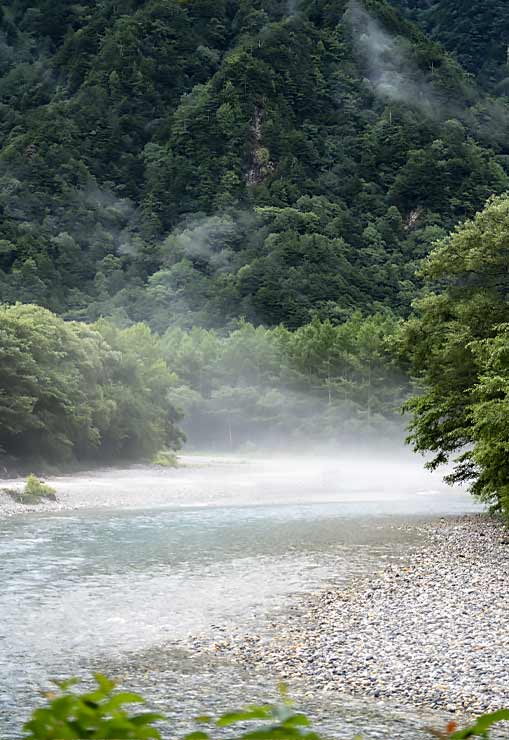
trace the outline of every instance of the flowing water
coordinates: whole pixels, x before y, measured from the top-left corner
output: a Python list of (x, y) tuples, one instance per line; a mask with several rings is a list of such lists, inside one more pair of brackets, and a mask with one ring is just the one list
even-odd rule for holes
[[(328, 582), (338, 584), (374, 570), (389, 559), (407, 557), (419, 536), (406, 524), (430, 517), (463, 513), (477, 508), (465, 493), (445, 487), (439, 477), (423, 472), (419, 461), (314, 460), (288, 459), (245, 461), (196, 458), (183, 469), (163, 471), (139, 467), (77, 475), (53, 480), (64, 508), (60, 511), (24, 514), (0, 520), (0, 730), (2, 738), (13, 736), (38, 693), (52, 677), (85, 676), (97, 668), (120, 677), (127, 686), (142, 690), (155, 705), (176, 716), (176, 730), (187, 729), (186, 721), (193, 715), (247, 701), (274, 698), (274, 676), (250, 675), (224, 661), (205, 662), (188, 651), (192, 635), (216, 637), (232, 630), (269, 627), (272, 614), (291, 608), (291, 595), (317, 589)], [(388, 729), (392, 736), (411, 737), (421, 718), (404, 718), (386, 709), (360, 707), (344, 699), (328, 697), (326, 710), (310, 692), (301, 698), (325, 715), (340, 711), (345, 719), (338, 734), (352, 737), (354, 728), (374, 737)]]

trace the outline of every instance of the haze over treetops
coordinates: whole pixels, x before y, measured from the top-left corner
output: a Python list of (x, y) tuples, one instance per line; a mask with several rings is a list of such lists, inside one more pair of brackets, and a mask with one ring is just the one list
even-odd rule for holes
[(507, 256), (509, 169), (509, 76), (506, 14), (503, 2), (384, 0), (85, 0), (80, 3), (8, 1), (0, 11), (0, 460), (4, 469), (36, 464), (168, 458), (188, 434), (189, 444), (209, 449), (344, 447), (404, 438), (403, 404), (412, 415), (410, 434), (416, 450), (433, 455), (431, 465), (453, 464), (452, 482), (468, 481), (473, 492), (505, 513), (509, 510), (507, 406), (509, 402)]
[[(122, 326), (143, 319), (159, 332), (171, 325), (222, 327), (242, 317), (257, 324), (298, 327), (316, 316), (342, 322), (357, 308), (367, 313), (388, 308), (405, 317), (419, 286), (414, 275), (416, 264), (454, 224), (480, 209), (490, 195), (508, 189), (509, 150), (499, 123), (507, 121), (503, 87), (490, 86), (500, 97), (490, 99), (455, 59), (386, 2), (227, 0), (137, 0), (32, 3), (11, 0), (3, 4), (0, 19), (0, 84), (2, 112), (0, 128), (0, 300), (35, 302), (69, 318), (91, 320), (110, 315)], [(459, 26), (454, 42), (433, 30), (445, 24), (435, 20), (431, 34), (447, 43), (470, 70), (486, 76), (486, 65), (474, 69), (460, 49), (473, 49), (469, 23)], [(442, 2), (417, 16), (424, 27), (455, 4)], [(494, 2), (486, 5), (486, 23), (493, 23)]]

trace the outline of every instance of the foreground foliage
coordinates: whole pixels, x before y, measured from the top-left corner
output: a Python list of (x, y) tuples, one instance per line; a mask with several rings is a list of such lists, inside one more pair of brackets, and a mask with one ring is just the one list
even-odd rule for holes
[(429, 287), (429, 293), (415, 304), (419, 316), (408, 322), (404, 332), (404, 343), (425, 391), (407, 405), (412, 414), (411, 437), (416, 450), (433, 452), (431, 468), (453, 461), (454, 469), (448, 480), (452, 482), (469, 482), (473, 493), (509, 517), (509, 278), (508, 271), (509, 197), (491, 199), (483, 212), (457, 229), (451, 236), (438, 244), (425, 263), (423, 272)]
[[(95, 677), (97, 685), (95, 689), (81, 693), (74, 691), (77, 680), (57, 683), (59, 692), (48, 696), (48, 704), (34, 710), (30, 719), (24, 726), (23, 740), (85, 740), (89, 739), (106, 740), (145, 740), (149, 738), (161, 740), (162, 736), (158, 724), (165, 719), (162, 714), (150, 712), (133, 712), (132, 705), (145, 703), (141, 696), (132, 693), (115, 691), (115, 683), (98, 673)], [(216, 719), (206, 716), (196, 718), (201, 726), (200, 730), (187, 735), (183, 740), (209, 740), (223, 728), (232, 727), (233, 731), (227, 736), (235, 740), (321, 740), (322, 736), (312, 730), (309, 718), (295, 711), (283, 688), (282, 701), (280, 705), (257, 705), (224, 714)], [(496, 723), (509, 720), (509, 709), (479, 717), (471, 727), (458, 731), (455, 723), (450, 723), (445, 732), (432, 733), (441, 740), (461, 740), (473, 736), (488, 737), (489, 731)]]
[[(132, 713), (132, 704), (144, 704), (144, 699), (135, 693), (115, 691), (115, 683), (97, 673), (95, 677), (97, 688), (80, 694), (73, 690), (77, 680), (56, 683), (60, 693), (48, 696), (48, 704), (33, 711), (31, 719), (24, 726), (25, 734), (22, 740), (84, 740), (88, 738), (119, 740), (127, 739), (142, 740), (149, 738), (161, 739), (161, 733), (157, 725), (165, 719), (164, 715), (151, 712)], [(217, 719), (206, 716), (199, 717), (200, 730), (187, 735), (183, 740), (209, 740), (214, 730), (240, 725), (234, 736), (240, 740), (296, 740), (303, 738), (310, 740), (319, 740), (319, 735), (310, 729), (311, 723), (305, 715), (295, 712), (283, 690), (282, 697), (284, 701), (279, 705), (250, 706), (239, 711), (225, 713)], [(254, 728), (249, 727), (253, 722), (257, 722)]]
[(101, 675), (96, 675), (97, 686), (94, 690), (79, 694), (71, 689), (78, 683), (74, 679), (58, 683), (59, 695), (48, 695), (48, 705), (35, 709), (30, 720), (24, 726), (26, 740), (63, 740), (95, 738), (134, 738), (138, 739), (151, 738), (160, 738), (160, 734), (153, 723), (164, 718), (160, 714), (145, 712), (133, 715), (125, 706), (144, 703), (142, 698), (136, 694), (128, 692), (114, 692), (115, 684)]

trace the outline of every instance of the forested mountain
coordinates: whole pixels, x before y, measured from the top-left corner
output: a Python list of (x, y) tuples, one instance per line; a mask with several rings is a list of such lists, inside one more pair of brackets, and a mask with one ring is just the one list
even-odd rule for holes
[(506, 121), (504, 103), (482, 96), (457, 62), (384, 1), (304, 0), (300, 3), (267, 0), (84, 0), (80, 3), (9, 0), (2, 5), (0, 59), (0, 301), (39, 303), (69, 318), (91, 320), (110, 315), (120, 326), (144, 319), (159, 333), (174, 325), (223, 327), (243, 316), (257, 325), (299, 327), (315, 316), (341, 323), (358, 308), (367, 313), (387, 308), (405, 316), (416, 291), (414, 272), (417, 261), (458, 221), (478, 210), (489, 196), (509, 188), (509, 144), (493, 119)]
[(509, 95), (509, 16), (506, 0), (437, 0), (393, 0), (393, 4), (403, 9), (407, 15), (421, 25), (431, 37), (439, 42), (456, 57), (466, 70), (477, 76), (480, 82), (491, 87), (497, 94)]

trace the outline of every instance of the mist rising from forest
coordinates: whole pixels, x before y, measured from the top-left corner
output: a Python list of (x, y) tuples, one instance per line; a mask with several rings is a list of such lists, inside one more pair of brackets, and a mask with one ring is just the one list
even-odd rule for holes
[[(0, 240), (0, 291), (3, 303), (44, 305), (54, 313), (29, 316), (35, 327), (57, 324), (64, 337), (75, 330), (58, 324), (57, 317), (92, 323), (103, 317), (115, 324), (111, 336), (103, 325), (107, 347), (96, 346), (98, 377), (86, 386), (88, 367), (73, 355), (73, 369), (92, 399), (103, 428), (88, 435), (114, 438), (110, 408), (123, 408), (112, 388), (135, 389), (125, 405), (141, 412), (130, 433), (146, 437), (143, 427), (159, 429), (159, 412), (169, 393), (173, 409), (182, 409), (190, 446), (229, 450), (252, 446), (302, 449), (332, 443), (337, 446), (403, 436), (399, 407), (410, 391), (389, 346), (398, 318), (406, 318), (421, 287), (414, 268), (433, 243), (482, 206), (488, 194), (508, 191), (505, 102), (491, 102), (448, 55), (382, 3), (352, 0), (342, 22), (345, 5), (284, 0), (248, 13), (245, 7), (208, 3), (207, 14), (193, 4), (177, 3), (174, 9), (182, 23), (175, 46), (163, 41), (174, 33), (176, 15), (164, 2), (156, 24), (151, 4), (133, 3), (128, 12), (113, 4), (108, 18), (101, 3), (88, 8), (60, 3), (61, 18), (49, 4), (35, 14), (5, 13), (3, 33), (9, 39), (2, 82), (6, 113), (0, 194), (5, 239)], [(163, 355), (173, 379), (164, 384), (142, 374), (154, 366), (152, 351)], [(66, 387), (66, 408), (82, 409), (82, 399)], [(9, 445), (27, 425), (20, 390), (19, 423)], [(73, 431), (66, 443), (75, 452), (83, 435)], [(136, 333), (121, 332), (142, 322), (146, 348)], [(13, 368), (21, 350), (13, 330)], [(61, 369), (57, 350), (47, 369)], [(142, 410), (137, 387), (148, 390)], [(133, 385), (129, 362), (141, 376)], [(95, 394), (104, 384), (105, 407)], [(40, 438), (56, 438), (51, 425)], [(153, 446), (172, 443), (158, 436)]]
[[(231, 268), (232, 250), (224, 246), (228, 239), (234, 237), (238, 224), (229, 217), (217, 214), (212, 216), (196, 215), (188, 218), (181, 222), (162, 243), (161, 248), (163, 256), (171, 257), (177, 255), (196, 262), (201, 262), (214, 271), (227, 271)], [(255, 218), (251, 216), (251, 222)]]
[(240, 321), (229, 333), (199, 328), (171, 328), (162, 336), (162, 349), (169, 366), (178, 379), (168, 398), (183, 411), (182, 426), (188, 438), (188, 448), (223, 452), (269, 450), (318, 453), (324, 449), (380, 446), (380, 439), (386, 445), (401, 448), (405, 434), (400, 408), (410, 391), (408, 378), (395, 362), (389, 347), (389, 339), (397, 331), (398, 321), (388, 314), (379, 314), (364, 318), (358, 312), (341, 324), (316, 320), (293, 331), (281, 326), (271, 329)]
[[(292, 460), (313, 459), (337, 459), (339, 455), (348, 459), (357, 458), (361, 461), (374, 460), (378, 457), (382, 460), (396, 458), (405, 451), (408, 432), (403, 419), (398, 422), (379, 419), (372, 428), (349, 416), (349, 408), (342, 411), (335, 409), (334, 428), (330, 426), (326, 405), (316, 401), (312, 394), (300, 394), (300, 399), (295, 399), (294, 393), (288, 392), (287, 416), (294, 419), (293, 429), (285, 419), (275, 419), (273, 425), (267, 424), (264, 429), (259, 429), (259, 420), (245, 415), (241, 422), (237, 419), (233, 428), (230, 424), (230, 415), (226, 412), (209, 421), (209, 425), (204, 421), (198, 426), (193, 416), (185, 417), (180, 424), (186, 438), (181, 450), (182, 454), (190, 453), (244, 456), (248, 458), (259, 458), (273, 457)], [(265, 394), (270, 394), (275, 389), (267, 388)], [(306, 411), (302, 411), (302, 406), (308, 407)], [(320, 429), (320, 421), (325, 425)]]
[(445, 100), (438, 98), (433, 89), (431, 78), (420, 69), (413, 60), (408, 42), (389, 33), (376, 18), (369, 14), (358, 0), (350, 0), (345, 16), (346, 22), (350, 25), (355, 49), (367, 69), (369, 82), (377, 97), (396, 103), (401, 103), (417, 109), (427, 117), (437, 120), (456, 118), (460, 120), (476, 133), (480, 140), (501, 143), (505, 141), (507, 127), (509, 122), (509, 110), (507, 104), (495, 99), (483, 99), (483, 112), (481, 116), (472, 106), (472, 102), (479, 102), (479, 92), (471, 82), (464, 80), (463, 85), (462, 96)]
[(351, 25), (355, 47), (367, 66), (369, 81), (377, 95), (388, 100), (416, 107), (430, 117), (436, 115), (437, 102), (433, 93), (432, 87), (423, 74), (413, 62), (407, 50), (400, 40), (391, 35), (355, 0), (350, 1), (346, 14), (346, 20)]

